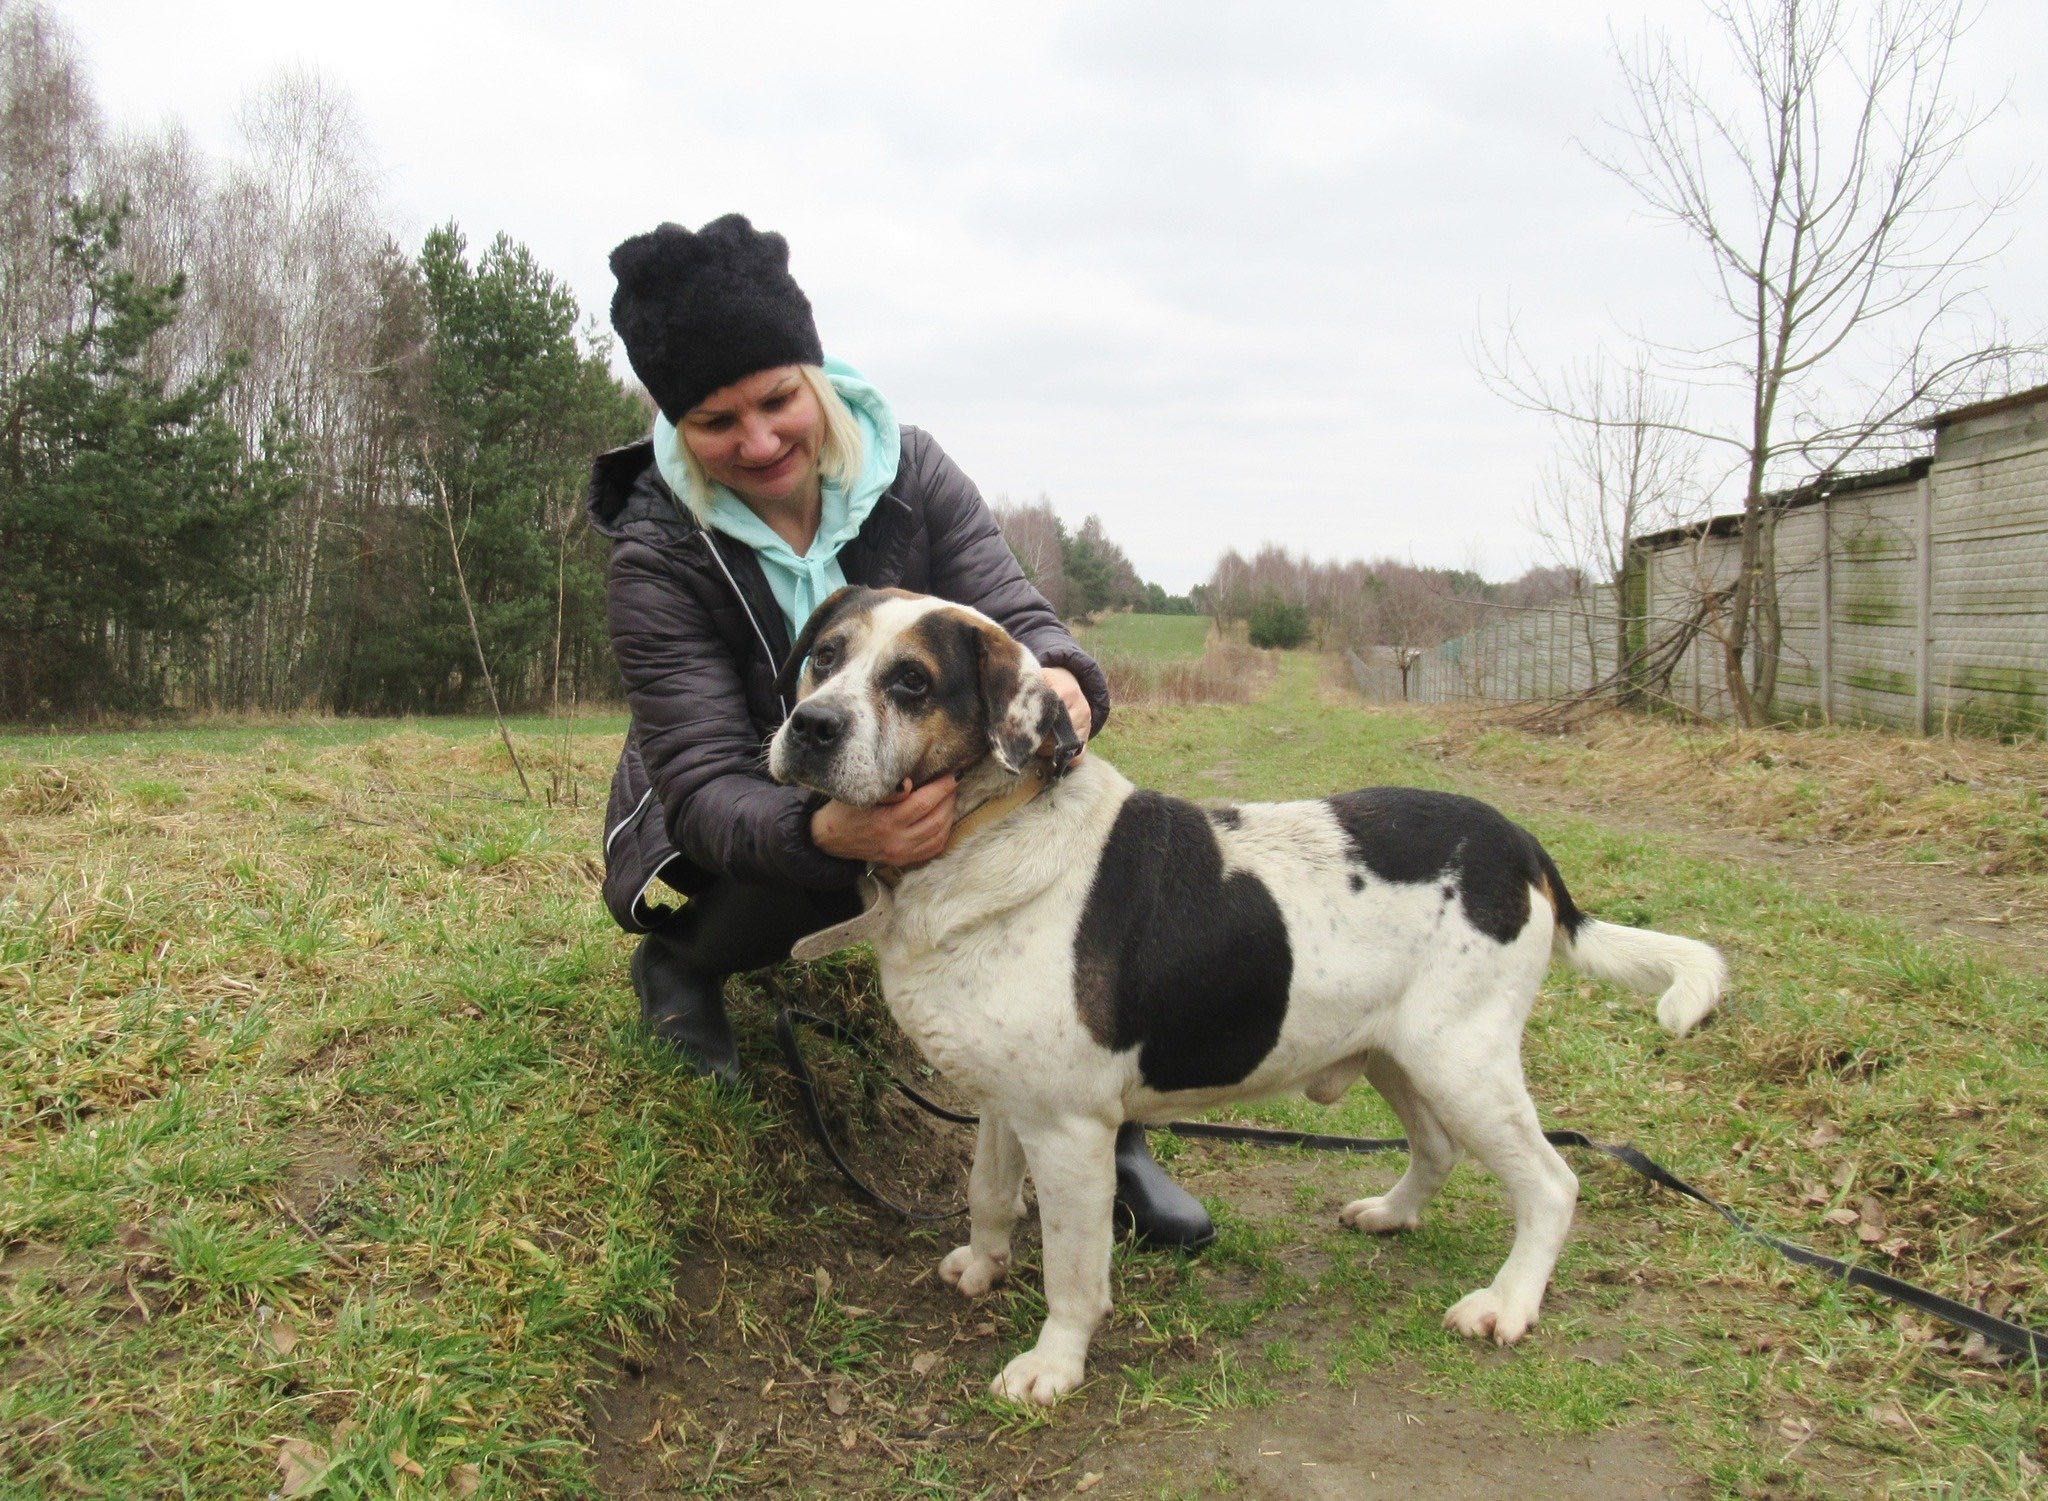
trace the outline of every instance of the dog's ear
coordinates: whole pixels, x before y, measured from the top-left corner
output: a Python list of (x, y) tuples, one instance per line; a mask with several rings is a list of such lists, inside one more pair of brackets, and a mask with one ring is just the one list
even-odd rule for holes
[(862, 586), (848, 585), (837, 590), (820, 603), (810, 616), (779, 673), (775, 684), (777, 693), (786, 699), (794, 692), (800, 672), (820, 634), (830, 627), (850, 609), (860, 605), (864, 597), (875, 592)]
[(1062, 769), (1082, 745), (1058, 694), (1046, 683), (1036, 662), (1020, 643), (992, 623), (977, 628), (980, 655), (980, 686), (992, 753), (1007, 772), (1019, 773), (1035, 755), (1047, 755)]

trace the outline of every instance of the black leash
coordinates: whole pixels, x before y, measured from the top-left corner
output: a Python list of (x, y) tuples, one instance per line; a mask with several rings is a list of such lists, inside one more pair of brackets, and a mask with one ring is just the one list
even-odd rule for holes
[[(1977, 1335), (1988, 1343), (2028, 1360), (2048, 1365), (2048, 1336), (1888, 1274), (1836, 1258), (1756, 1228), (1727, 1206), (1687, 1183), (1631, 1144), (1603, 1142), (1574, 1129), (1545, 1131), (1550, 1144), (1600, 1153), (1662, 1188), (1691, 1199), (1714, 1211), (1742, 1236), (1770, 1248), (1793, 1263), (1819, 1271)], [(965, 1213), (965, 1206), (944, 1213), (901, 1206), (866, 1183), (847, 1162), (826, 1126), (815, 1082), (801, 1049), (795, 1025), (800, 1021), (839, 1042), (888, 1079), (898, 1091), (928, 1113), (955, 1124), (978, 1124), (978, 1117), (941, 1106), (893, 1074), (866, 1041), (838, 1022), (786, 1006), (776, 1015), (775, 1032), (801, 1100), (807, 1122), (831, 1162), (856, 1193), (873, 1204), (916, 1222), (948, 1221)], [(1355, 1138), (1275, 1128), (1205, 1122), (1174, 1121), (1160, 1127), (1179, 1137), (1359, 1154), (1406, 1150), (1406, 1138)]]

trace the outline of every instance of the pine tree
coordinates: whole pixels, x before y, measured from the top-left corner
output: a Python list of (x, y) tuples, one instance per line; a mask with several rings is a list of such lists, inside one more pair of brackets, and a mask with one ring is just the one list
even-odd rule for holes
[(150, 347), (179, 317), (185, 290), (182, 276), (153, 284), (122, 268), (118, 254), (127, 206), (75, 201), (56, 250), (74, 291), (71, 323), (0, 389), (0, 717), (14, 718), (151, 707), (161, 695), (154, 665), (169, 645), (205, 635), (222, 615), (249, 603), (264, 584), (257, 564), (268, 527), (291, 490), (289, 447), (274, 426), (262, 452), (251, 453), (220, 411), (238, 370), (230, 360), (181, 385), (148, 373)]

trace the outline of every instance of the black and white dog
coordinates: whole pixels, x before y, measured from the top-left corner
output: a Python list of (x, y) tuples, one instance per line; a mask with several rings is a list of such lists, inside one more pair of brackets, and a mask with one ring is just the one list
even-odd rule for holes
[(828, 599), (807, 624), (790, 662), (803, 696), (770, 746), (771, 774), (853, 804), (875, 805), (901, 786), (962, 769), (957, 837), (941, 858), (871, 883), (865, 914), (798, 947), (807, 958), (860, 938), (873, 943), (890, 1011), (931, 1062), (977, 1105), (981, 1118), (970, 1183), (971, 1238), (940, 1262), (942, 1277), (972, 1298), (1005, 1278), (1027, 1169), (1037, 1186), (1049, 1315), (1035, 1347), (1011, 1360), (992, 1385), (996, 1394), (1050, 1404), (1081, 1382), (1091, 1335), (1110, 1304), (1114, 1132), (1126, 1120), (1160, 1120), (1230, 1102), (1294, 1092), (1331, 1104), (1363, 1075), (1396, 1111), (1412, 1146), (1407, 1172), (1389, 1193), (1343, 1205), (1341, 1223), (1368, 1233), (1410, 1229), (1464, 1151), (1505, 1183), (1517, 1226), (1510, 1254), (1493, 1281), (1450, 1307), (1445, 1322), (1464, 1334), (1512, 1344), (1534, 1323), (1576, 1203), (1576, 1177), (1544, 1137), (1520, 1066), (1521, 1033), (1554, 954), (1589, 974), (1660, 995), (1659, 1021), (1682, 1035), (1718, 1004), (1726, 978), (1721, 955), (1703, 942), (1601, 922), (1580, 912), (1537, 839), (1486, 804), (1454, 795), (1388, 787), (1299, 802), (1209, 808), (1136, 788), (1095, 753), (1054, 781), (1042, 758), (1073, 731), (1032, 656), (985, 616), (932, 598), (849, 587)]

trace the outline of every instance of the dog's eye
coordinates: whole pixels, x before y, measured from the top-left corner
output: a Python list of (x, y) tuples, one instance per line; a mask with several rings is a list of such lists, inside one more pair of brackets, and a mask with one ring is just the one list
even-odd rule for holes
[(820, 675), (830, 670), (836, 663), (838, 656), (837, 647), (829, 642), (816, 646), (810, 656), (810, 663), (814, 672)]
[(930, 677), (921, 669), (915, 666), (906, 665), (898, 670), (892, 686), (907, 696), (920, 697), (927, 693), (930, 687)]

